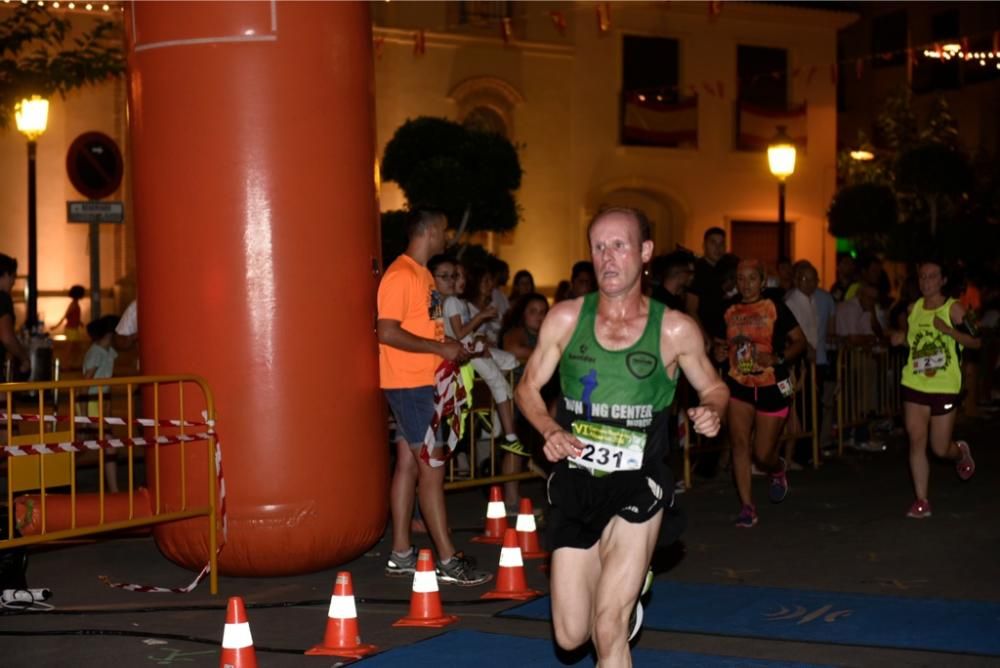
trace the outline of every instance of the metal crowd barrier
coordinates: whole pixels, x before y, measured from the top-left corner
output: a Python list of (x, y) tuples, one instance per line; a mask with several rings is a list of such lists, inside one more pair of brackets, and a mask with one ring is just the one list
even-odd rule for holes
[[(794, 393), (789, 419), (779, 441), (779, 453), (786, 442), (809, 439), (811, 445), (813, 468), (818, 470), (820, 463), (819, 451), (820, 447), (819, 417), (818, 402), (822, 395), (822, 385), (817, 383), (815, 362), (809, 362), (797, 366), (798, 370), (793, 376)], [(697, 398), (685, 383), (676, 402), (678, 426), (678, 445), (683, 454), (683, 472), (685, 485), (689, 490), (693, 484), (693, 459), (703, 454), (719, 452), (729, 449), (729, 444), (724, 432), (714, 439), (707, 439), (693, 432), (685, 409), (697, 404)], [(794, 423), (791, 418), (793, 413), (798, 418)]]
[[(470, 398), (470, 409), (466, 418), (465, 435), (458, 451), (467, 453), (469, 464), (468, 471), (462, 471), (456, 466), (455, 455), (450, 459), (444, 487), (448, 490), (464, 489), (473, 487), (500, 484), (505, 482), (532, 479), (541, 475), (532, 465), (530, 457), (522, 457), (528, 470), (519, 473), (507, 474), (500, 473), (500, 461), (505, 451), (499, 449), (494, 420), (500, 419), (495, 412), (496, 405), (486, 383), (476, 375)], [(486, 475), (481, 475), (479, 468), (481, 461), (488, 461)], [(508, 375), (508, 381), (511, 385), (512, 391), (515, 386), (513, 370)], [(488, 455), (482, 456), (483, 441), (488, 443)], [(476, 438), (482, 432), (488, 433), (488, 439)], [(463, 450), (466, 443), (469, 449)]]
[[(6, 519), (0, 549), (71, 539), (108, 532), (130, 530), (191, 518), (208, 517), (209, 525), (210, 592), (217, 593), (218, 512), (216, 490), (216, 449), (214, 396), (203, 378), (192, 375), (166, 375), (102, 379), (0, 384), (0, 424), (3, 428), (3, 459), (0, 474), (5, 487)], [(206, 501), (195, 504), (189, 500), (186, 463), (199, 443), (207, 443), (208, 483)], [(124, 453), (128, 480), (127, 491), (113, 497), (105, 492), (105, 462), (108, 448)], [(163, 490), (160, 461), (163, 448), (176, 449), (179, 459), (179, 490)], [(146, 462), (152, 461), (152, 495), (136, 487), (136, 448), (145, 447)], [(97, 451), (97, 489), (92, 492), (79, 491), (79, 469), (87, 465), (88, 453)], [(204, 422), (185, 422), (185, 402), (204, 409)], [(50, 505), (59, 513), (68, 504), (68, 517), (58, 519), (69, 528), (50, 529)], [(136, 391), (144, 391), (151, 415), (140, 417), (136, 405)], [(176, 494), (180, 507), (167, 510), (162, 496)], [(78, 405), (96, 404), (95, 415), (78, 414)], [(195, 385), (200, 392), (194, 397), (185, 397), (185, 385)], [(110, 387), (109, 396), (100, 390), (90, 395), (91, 387)], [(97, 431), (81, 434), (80, 425), (90, 425)], [(123, 400), (124, 414), (111, 408)], [(162, 404), (169, 404), (172, 414), (163, 415)], [(34, 505), (39, 509), (38, 522), (34, 518)], [(128, 504), (119, 503), (124, 494)], [(18, 519), (19, 502), (23, 508)]]
[(901, 409), (900, 388), (900, 377), (906, 358), (898, 352), (881, 347), (872, 348), (853, 346), (840, 347), (837, 363), (836, 423), (838, 427), (838, 454), (843, 455), (845, 433), (850, 429), (868, 423), (874, 419), (890, 419), (900, 414)]

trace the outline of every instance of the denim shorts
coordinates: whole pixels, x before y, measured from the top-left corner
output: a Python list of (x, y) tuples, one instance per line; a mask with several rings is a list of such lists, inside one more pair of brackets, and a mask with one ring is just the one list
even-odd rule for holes
[(423, 386), (422, 387), (398, 389), (384, 389), (385, 395), (397, 424), (397, 434), (405, 440), (410, 447), (417, 447), (423, 444), (434, 414), (434, 386)]

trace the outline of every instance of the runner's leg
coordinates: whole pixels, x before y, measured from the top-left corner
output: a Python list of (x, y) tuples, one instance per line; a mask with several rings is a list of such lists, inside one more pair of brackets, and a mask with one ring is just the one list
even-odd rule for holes
[(928, 487), (929, 467), (927, 455), (928, 439), (928, 424), (931, 418), (929, 406), (904, 401), (904, 421), (909, 440), (909, 460), (916, 498), (925, 501), (928, 497)]
[(935, 455), (941, 458), (951, 460), (958, 460), (963, 456), (952, 436), (958, 410), (953, 410), (945, 414), (930, 417), (930, 435), (929, 439), (931, 448)]
[(618, 516), (613, 517), (603, 532), (599, 545), (601, 569), (597, 585), (593, 638), (598, 657), (598, 665), (604, 668), (616, 668), (632, 666), (628, 642), (628, 621), (645, 579), (663, 517), (662, 510), (644, 523), (631, 523)]
[(599, 548), (600, 542), (587, 549), (566, 547), (556, 549), (552, 555), (550, 586), (553, 624), (556, 643), (565, 650), (575, 649), (586, 642), (590, 636), (593, 623), (593, 610), (598, 580), (601, 574)]
[(753, 427), (755, 410), (753, 406), (741, 401), (730, 400), (728, 406), (729, 435), (732, 446), (732, 464), (733, 474), (741, 504), (746, 505), (751, 503), (751, 432)]
[(763, 415), (758, 412), (755, 417), (754, 456), (764, 472), (776, 473), (781, 470), (782, 465), (779, 459), (779, 452), (778, 441), (786, 421), (786, 417), (778, 417), (771, 415)]

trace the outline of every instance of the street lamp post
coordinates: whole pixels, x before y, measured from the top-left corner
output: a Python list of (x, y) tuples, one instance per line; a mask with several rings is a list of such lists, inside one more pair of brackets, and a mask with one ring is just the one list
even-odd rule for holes
[(37, 300), (38, 294), (37, 283), (38, 271), (37, 248), (36, 176), (36, 141), (46, 130), (49, 101), (35, 94), (30, 98), (23, 99), (15, 106), (15, 117), (17, 128), (28, 139), (28, 284), (26, 326), (29, 333), (35, 333), (38, 326)]
[(785, 208), (786, 186), (786, 178), (794, 173), (796, 158), (796, 147), (785, 131), (785, 126), (778, 126), (776, 135), (768, 147), (767, 152), (770, 171), (778, 180), (779, 205), (778, 210), (778, 261), (788, 257)]

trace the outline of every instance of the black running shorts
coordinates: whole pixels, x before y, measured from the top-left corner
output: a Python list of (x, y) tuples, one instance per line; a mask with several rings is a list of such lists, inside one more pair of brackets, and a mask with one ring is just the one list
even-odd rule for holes
[[(547, 518), (549, 543), (553, 550), (563, 547), (586, 549), (597, 543), (608, 523), (617, 515), (632, 523), (644, 523), (662, 509), (673, 510), (674, 480), (670, 470), (664, 466), (648, 467), (640, 471), (617, 472), (603, 477), (595, 477), (584, 470), (571, 467), (564, 461), (555, 466), (548, 479), (547, 488), (550, 511)], [(677, 525), (679, 514), (675, 511), (666, 513), (662, 522), (670, 528), (661, 527), (661, 536), (670, 536), (670, 543), (680, 534)]]

